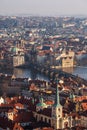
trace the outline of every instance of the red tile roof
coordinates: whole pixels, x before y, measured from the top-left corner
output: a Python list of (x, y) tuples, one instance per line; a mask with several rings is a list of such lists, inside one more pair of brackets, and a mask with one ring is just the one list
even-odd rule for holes
[(45, 127), (40, 130), (53, 130), (53, 128), (49, 127)]
[(17, 123), (20, 123), (31, 122), (33, 118), (33, 116), (32, 112), (27, 112), (23, 111), (25, 112), (21, 111), (17, 113), (14, 115), (14, 117), (13, 121)]

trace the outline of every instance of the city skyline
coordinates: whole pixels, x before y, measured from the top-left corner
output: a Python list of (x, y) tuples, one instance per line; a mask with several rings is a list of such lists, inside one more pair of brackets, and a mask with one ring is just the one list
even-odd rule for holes
[(34, 1), (36, 0), (22, 0), (22, 1), (20, 0), (16, 1), (18, 0), (12, 1), (14, 0), (0, 0), (1, 4), (0, 5), (0, 15), (23, 15), (21, 14), (28, 15), (34, 15), (49, 16), (49, 15), (52, 16), (68, 15), (70, 16), (75, 15), (83, 15), (87, 16), (87, 9), (86, 4), (87, 6), (87, 1), (85, 0), (80, 0), (82, 1), (76, 0), (66, 0), (66, 2), (63, 1), (65, 0), (59, 0), (61, 1), (55, 0), (56, 1), (44, 0), (45, 1), (38, 0)]

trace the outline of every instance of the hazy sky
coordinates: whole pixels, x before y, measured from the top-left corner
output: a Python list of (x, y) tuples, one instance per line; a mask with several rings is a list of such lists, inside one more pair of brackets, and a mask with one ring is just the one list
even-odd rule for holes
[(0, 0), (0, 14), (25, 14), (40, 15), (87, 15), (87, 0)]

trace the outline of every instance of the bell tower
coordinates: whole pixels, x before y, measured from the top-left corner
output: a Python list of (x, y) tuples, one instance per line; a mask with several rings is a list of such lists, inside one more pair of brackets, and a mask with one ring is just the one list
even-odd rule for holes
[(55, 102), (53, 106), (52, 107), (52, 115), (53, 125), (55, 129), (61, 129), (62, 125), (62, 105), (60, 104), (59, 93), (58, 86), (57, 84), (56, 89)]

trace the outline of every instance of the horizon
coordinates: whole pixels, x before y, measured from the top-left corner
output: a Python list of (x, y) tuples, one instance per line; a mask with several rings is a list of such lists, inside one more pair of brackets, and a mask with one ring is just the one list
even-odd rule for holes
[(87, 15), (81, 14), (70, 14), (72, 15), (67, 14), (63, 15), (65, 14), (61, 15), (48, 15), (34, 14), (26, 14), (20, 13), (22, 14), (0, 14), (0, 16), (7, 17), (72, 17), (85, 18), (87, 17)]

